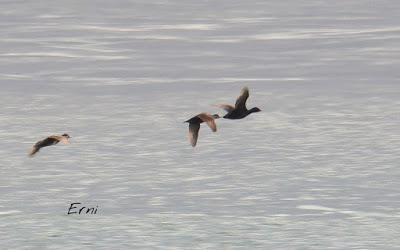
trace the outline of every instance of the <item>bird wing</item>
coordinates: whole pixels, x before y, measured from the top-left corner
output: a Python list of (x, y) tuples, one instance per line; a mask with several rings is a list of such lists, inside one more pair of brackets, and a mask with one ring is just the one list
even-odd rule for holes
[(50, 136), (43, 140), (37, 142), (32, 148), (31, 153), (30, 151), (29, 156), (33, 156), (43, 147), (50, 146), (58, 143), (59, 142), (59, 138), (58, 140), (57, 136)]
[(217, 129), (214, 117), (207, 113), (202, 113), (197, 116), (204, 122), (206, 122), (209, 127), (210, 127), (213, 132), (216, 132), (217, 130)]
[(235, 109), (236, 108), (231, 105), (227, 104), (220, 104), (216, 105), (216, 106), (223, 109), (229, 113)]
[(29, 154), (30, 157), (32, 157), (41, 149), (35, 146), (33, 146)]
[(239, 97), (237, 99), (235, 104), (235, 108), (239, 110), (247, 110), (246, 106), (246, 102), (249, 96), (249, 89), (246, 87), (244, 87), (241, 91), (241, 93)]
[(56, 137), (58, 136), (49, 136), (51, 137), (47, 137), (47, 138), (36, 143), (35, 146), (36, 147), (40, 148), (53, 145), (58, 143), (59, 142), (59, 138)]
[(200, 124), (196, 123), (190, 123), (189, 126), (189, 139), (192, 146), (193, 147), (195, 147), (197, 142), (199, 130), (200, 128)]

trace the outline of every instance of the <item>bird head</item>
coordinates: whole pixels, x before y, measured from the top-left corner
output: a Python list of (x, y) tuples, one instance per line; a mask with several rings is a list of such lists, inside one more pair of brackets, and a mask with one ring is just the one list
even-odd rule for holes
[(251, 114), (252, 113), (255, 112), (259, 112), (262, 110), (257, 107), (255, 107), (249, 110)]
[(68, 139), (71, 138), (67, 133), (63, 133), (65, 134), (62, 134), (62, 136)]

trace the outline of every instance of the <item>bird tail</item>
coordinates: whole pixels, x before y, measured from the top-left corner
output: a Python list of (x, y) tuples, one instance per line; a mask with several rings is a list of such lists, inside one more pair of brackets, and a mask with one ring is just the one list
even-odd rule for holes
[(37, 147), (33, 147), (29, 154), (29, 157), (33, 157), (39, 150), (39, 148)]

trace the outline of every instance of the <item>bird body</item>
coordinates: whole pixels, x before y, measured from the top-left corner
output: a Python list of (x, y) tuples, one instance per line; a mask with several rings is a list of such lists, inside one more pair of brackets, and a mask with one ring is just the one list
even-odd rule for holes
[(198, 115), (195, 116), (184, 122), (186, 122), (190, 124), (200, 124), (204, 122)]
[(223, 118), (230, 119), (240, 119), (244, 118), (250, 114), (255, 112), (259, 112), (260, 111), (257, 107), (253, 108), (252, 109), (243, 111), (237, 110), (236, 109), (231, 112), (227, 113)]
[(226, 104), (222, 104), (218, 105), (221, 109), (222, 108), (228, 112), (223, 118), (228, 119), (241, 119), (247, 116), (252, 113), (261, 111), (260, 109), (256, 107), (252, 108), (249, 110), (246, 106), (246, 102), (249, 96), (249, 89), (246, 87), (244, 87), (241, 92), (240, 96), (238, 97), (234, 106)]
[(53, 135), (46, 138), (40, 141), (39, 141), (33, 146), (31, 151), (29, 155), (31, 157), (33, 157), (41, 148), (54, 145), (59, 143), (60, 142), (64, 143), (65, 144), (69, 144), (69, 140), (70, 136), (68, 134), (64, 134), (60, 136), (58, 135)]
[(217, 131), (215, 120), (216, 119), (220, 118), (218, 114), (211, 115), (207, 113), (201, 113), (184, 122), (190, 123), (189, 124), (189, 139), (192, 146), (193, 147), (195, 147), (197, 143), (200, 126), (201, 123), (206, 122), (213, 132)]

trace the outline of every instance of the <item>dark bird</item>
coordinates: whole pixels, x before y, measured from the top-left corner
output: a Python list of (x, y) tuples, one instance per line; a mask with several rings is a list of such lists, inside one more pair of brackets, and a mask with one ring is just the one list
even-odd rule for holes
[(47, 138), (37, 142), (33, 147), (29, 155), (31, 157), (33, 157), (41, 148), (57, 144), (60, 142), (61, 142), (65, 144), (69, 144), (69, 138), (72, 138), (67, 134), (60, 135), (62, 136), (55, 135), (47, 137)]
[(222, 108), (228, 112), (223, 118), (230, 119), (241, 119), (247, 116), (252, 113), (261, 111), (258, 107), (254, 107), (249, 110), (248, 110), (246, 106), (246, 102), (249, 96), (249, 89), (245, 86), (241, 91), (241, 93), (239, 97), (238, 97), (236, 101), (235, 106), (224, 104), (216, 105)]
[(211, 115), (207, 113), (201, 113), (184, 122), (189, 122), (189, 139), (192, 146), (193, 147), (195, 147), (197, 142), (200, 126), (201, 123), (206, 122), (213, 132), (217, 131), (215, 120), (216, 119), (220, 118), (218, 114)]

